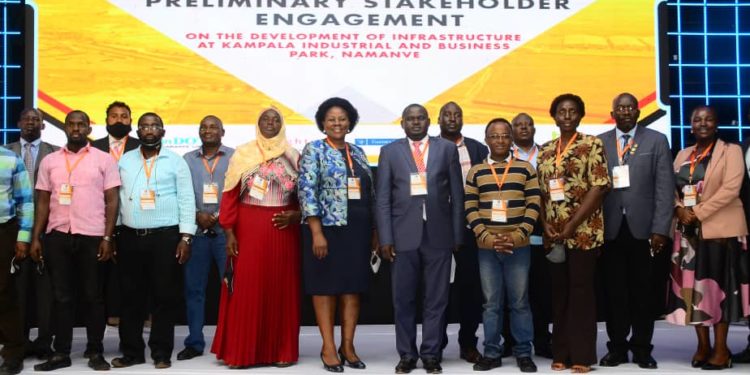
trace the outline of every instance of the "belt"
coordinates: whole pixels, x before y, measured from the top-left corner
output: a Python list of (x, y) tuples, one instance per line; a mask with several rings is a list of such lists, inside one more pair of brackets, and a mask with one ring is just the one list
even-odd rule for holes
[(160, 232), (170, 231), (171, 230), (179, 230), (179, 226), (177, 225), (161, 227), (153, 228), (137, 229), (122, 225), (121, 230), (123, 232), (129, 232), (133, 233), (137, 236), (141, 237)]
[(0, 223), (0, 228), (10, 227), (17, 224), (17, 217), (14, 216), (5, 222), (4, 223)]

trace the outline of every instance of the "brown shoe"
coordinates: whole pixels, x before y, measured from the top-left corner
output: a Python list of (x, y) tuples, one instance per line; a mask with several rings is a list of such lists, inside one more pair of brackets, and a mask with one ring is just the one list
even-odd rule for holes
[(478, 350), (474, 347), (465, 347), (460, 349), (460, 358), (465, 360), (470, 363), (478, 363), (479, 361), (482, 357)]

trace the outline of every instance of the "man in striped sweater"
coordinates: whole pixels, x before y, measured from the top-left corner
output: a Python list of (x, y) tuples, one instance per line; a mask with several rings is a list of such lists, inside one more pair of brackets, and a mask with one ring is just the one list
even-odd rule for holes
[(528, 300), (528, 275), (531, 258), (529, 240), (540, 211), (540, 191), (535, 169), (529, 162), (512, 158), (511, 147), (513, 143), (511, 125), (506, 119), (494, 119), (485, 128), (485, 140), (491, 153), (486, 162), (472, 167), (468, 174), (465, 189), (465, 208), (468, 221), (475, 235), (479, 249), (478, 255), (482, 290), (485, 300), (483, 316), (484, 334), (484, 356), (473, 368), (477, 371), (485, 371), (501, 366), (504, 295), (507, 294), (511, 320), (511, 333), (516, 343), (513, 349), (517, 364), (522, 372), (536, 372), (536, 366), (531, 358), (533, 334), (533, 322)]

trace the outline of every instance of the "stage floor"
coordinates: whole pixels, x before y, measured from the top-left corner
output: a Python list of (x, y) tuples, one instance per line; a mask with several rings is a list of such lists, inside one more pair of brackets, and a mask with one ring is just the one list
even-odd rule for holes
[[(203, 356), (187, 361), (176, 361), (176, 355), (183, 347), (182, 342), (187, 333), (187, 327), (180, 326), (176, 328), (175, 351), (172, 358), (172, 368), (164, 370), (156, 370), (151, 362), (124, 369), (112, 369), (118, 374), (196, 374), (217, 373), (234, 374), (248, 372), (262, 374), (296, 374), (327, 373), (322, 367), (319, 356), (321, 342), (317, 327), (303, 326), (300, 337), (300, 359), (297, 365), (285, 369), (262, 367), (245, 370), (231, 370), (219, 363), (211, 353), (206, 352)], [(693, 328), (678, 327), (662, 322), (657, 322), (654, 343), (654, 356), (659, 364), (659, 370), (643, 370), (631, 363), (612, 368), (594, 367), (596, 373), (617, 374), (648, 373), (659, 374), (679, 374), (703, 371), (689, 367), (696, 342)], [(344, 369), (348, 374), (392, 374), (398, 358), (395, 348), (394, 326), (390, 325), (364, 325), (357, 328), (356, 345), (358, 353), (367, 366), (367, 370)], [(452, 323), (448, 329), (450, 343), (446, 349), (442, 365), (444, 374), (476, 374), (470, 364), (458, 358), (457, 334), (458, 326)], [(86, 360), (82, 357), (85, 346), (85, 329), (75, 329), (72, 357), (73, 367), (58, 370), (53, 373), (94, 373), (86, 365)], [(729, 345), (732, 350), (739, 351), (745, 348), (749, 331), (747, 326), (733, 325), (729, 333)], [(117, 351), (118, 339), (116, 328), (108, 327), (105, 336), (105, 357), (108, 361), (119, 355)], [(600, 323), (598, 335), (598, 354), (600, 358), (606, 353), (606, 335), (604, 325)], [(503, 367), (489, 372), (520, 373), (513, 358), (505, 358)], [(540, 373), (569, 373), (569, 371), (555, 372), (550, 370), (551, 360), (534, 357)], [(750, 373), (750, 364), (740, 364), (721, 373)], [(26, 359), (24, 373), (33, 373), (33, 365), (40, 362), (35, 359)], [(210, 326), (204, 329), (209, 347), (215, 327)], [(421, 364), (412, 374), (424, 374)], [(482, 340), (480, 327), (480, 349)]]

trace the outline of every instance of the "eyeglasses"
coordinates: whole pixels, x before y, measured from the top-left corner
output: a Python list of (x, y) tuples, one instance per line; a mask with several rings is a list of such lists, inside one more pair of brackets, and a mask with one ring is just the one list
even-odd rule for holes
[(487, 135), (486, 138), (493, 141), (500, 140), (510, 140), (511, 138), (511, 136), (506, 134), (489, 134), (491, 135)]
[(138, 130), (147, 131), (147, 130), (154, 131), (163, 129), (163, 126), (161, 125), (156, 124), (153, 124), (149, 125), (138, 125)]

